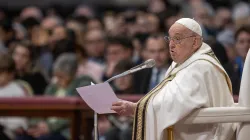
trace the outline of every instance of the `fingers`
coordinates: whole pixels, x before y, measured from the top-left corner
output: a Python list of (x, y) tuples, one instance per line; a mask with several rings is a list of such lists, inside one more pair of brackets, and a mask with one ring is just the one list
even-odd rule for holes
[(133, 114), (134, 107), (134, 103), (122, 100), (120, 101), (114, 102), (112, 105), (111, 110), (113, 110), (120, 115), (124, 115)]
[(123, 103), (123, 101), (119, 101), (112, 103), (112, 106), (121, 106)]
[(114, 111), (118, 112), (124, 108), (121, 106), (113, 106), (112, 105), (111, 110), (115, 110)]

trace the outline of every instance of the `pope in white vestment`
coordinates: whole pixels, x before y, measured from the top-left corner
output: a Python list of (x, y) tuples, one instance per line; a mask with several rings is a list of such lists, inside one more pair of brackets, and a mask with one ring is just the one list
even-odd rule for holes
[(148, 104), (146, 115), (146, 133), (145, 131), (146, 140), (166, 140), (166, 133), (164, 136), (165, 129), (173, 125), (174, 139), (177, 140), (230, 140), (233, 136), (234, 132), (232, 124), (215, 124), (185, 125), (180, 121), (195, 109), (203, 107), (211, 107), (232, 106), (234, 102), (230, 90), (231, 86), (228, 78), (225, 72), (218, 62), (208, 54), (212, 49), (206, 44), (204, 42), (200, 49), (184, 63), (176, 68), (175, 69), (176, 63), (173, 63), (167, 73), (166, 78), (170, 75), (176, 75), (173, 79), (165, 84), (155, 96), (151, 98)]
[[(234, 102), (233, 100), (231, 82), (227, 74), (209, 46), (201, 40), (200, 44), (192, 54), (188, 54), (188, 50), (184, 50), (186, 46), (177, 46), (181, 39), (178, 38), (178, 33), (181, 33), (179, 29), (170, 29), (171, 31), (170, 36), (177, 36), (168, 38), (172, 44), (170, 44), (171, 55), (174, 61), (179, 57), (183, 57), (174, 53), (181, 49), (187, 52), (187, 58), (182, 62), (173, 62), (167, 72), (164, 80), (153, 89), (135, 105), (130, 105), (135, 108), (134, 117), (133, 140), (167, 140), (171, 137), (175, 140), (232, 140), (235, 132), (233, 124), (229, 123), (213, 124), (204, 124), (186, 125), (181, 121), (196, 109), (210, 107), (224, 107), (233, 106)], [(202, 37), (201, 29), (198, 23), (192, 19), (184, 18), (176, 21), (175, 25), (179, 27), (183, 26), (195, 34), (195, 35), (183, 37), (182, 39), (194, 37), (194, 44), (199, 44), (196, 37)], [(129, 103), (125, 102), (125, 105), (121, 105), (121, 108), (115, 108), (113, 109), (122, 115), (129, 109)], [(172, 133), (169, 133), (168, 127), (172, 129)], [(114, 104), (118, 106), (120, 104)], [(193, 43), (189, 41), (188, 43)]]

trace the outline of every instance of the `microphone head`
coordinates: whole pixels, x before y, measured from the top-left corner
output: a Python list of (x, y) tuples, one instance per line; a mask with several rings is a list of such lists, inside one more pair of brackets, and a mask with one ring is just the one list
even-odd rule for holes
[(151, 68), (155, 66), (155, 62), (156, 63), (154, 59), (148, 59), (149, 60), (145, 61), (145, 64), (147, 68)]

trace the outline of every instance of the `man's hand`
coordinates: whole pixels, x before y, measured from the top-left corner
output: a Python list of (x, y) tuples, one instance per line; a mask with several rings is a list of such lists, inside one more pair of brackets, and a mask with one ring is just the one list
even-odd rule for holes
[(133, 116), (136, 108), (136, 103), (131, 102), (122, 100), (121, 101), (115, 102), (112, 104), (111, 110), (113, 110), (119, 114), (119, 115), (128, 116)]

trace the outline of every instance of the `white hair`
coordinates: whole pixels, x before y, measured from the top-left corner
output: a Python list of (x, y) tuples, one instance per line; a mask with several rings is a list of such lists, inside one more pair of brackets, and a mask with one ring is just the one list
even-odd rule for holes
[(78, 65), (77, 64), (77, 58), (75, 54), (73, 53), (64, 53), (60, 55), (56, 60), (53, 67), (53, 72), (62, 72), (70, 76), (74, 76), (77, 70)]

